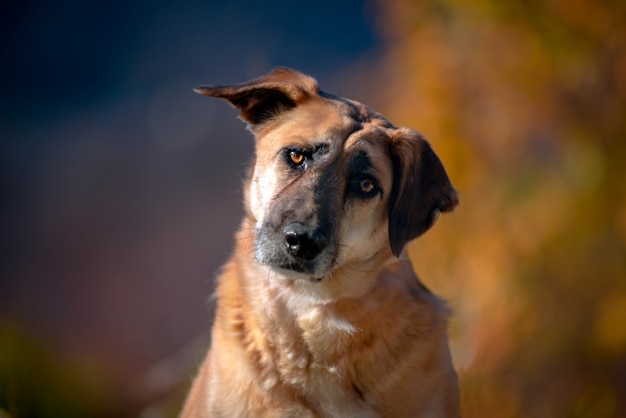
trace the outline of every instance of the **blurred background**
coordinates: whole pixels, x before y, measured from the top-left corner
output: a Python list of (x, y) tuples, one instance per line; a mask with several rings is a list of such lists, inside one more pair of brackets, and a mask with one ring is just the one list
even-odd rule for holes
[(206, 346), (211, 322), (213, 280), (230, 251), (241, 214), (241, 183), (252, 152), (252, 139), (227, 103), (194, 95), (191, 89), (198, 84), (239, 82), (264, 74), (277, 65), (290, 66), (315, 76), (325, 90), (365, 102), (397, 124), (415, 127), (429, 138), (461, 196), (461, 206), (408, 248), (421, 280), (447, 300), (453, 311), (450, 329), (454, 360), (460, 375), (462, 410), (464, 417), (626, 417), (626, 2), (620, 0), (480, 1), (437, 0), (319, 1), (314, 3), (231, 1), (20, 1), (0, 5), (0, 80), (0, 417), (175, 417)]

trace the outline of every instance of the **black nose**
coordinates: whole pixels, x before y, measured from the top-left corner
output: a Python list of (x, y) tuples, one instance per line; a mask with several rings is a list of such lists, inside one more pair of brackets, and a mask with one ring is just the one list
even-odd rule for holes
[(324, 233), (318, 230), (311, 229), (304, 225), (299, 223), (293, 223), (286, 226), (283, 231), (285, 241), (286, 249), (292, 256), (308, 260), (312, 260), (314, 258), (323, 250), (326, 245), (327, 239)]

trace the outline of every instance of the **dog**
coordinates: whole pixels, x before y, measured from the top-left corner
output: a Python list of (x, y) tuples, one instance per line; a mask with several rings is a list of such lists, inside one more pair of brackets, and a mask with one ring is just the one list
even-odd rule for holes
[(403, 251), (404, 245), (430, 229), (440, 213), (450, 212), (459, 204), (457, 195), (439, 158), (425, 139), (414, 130), (396, 126), (361, 103), (321, 91), (315, 79), (289, 68), (277, 68), (265, 76), (241, 84), (200, 86), (194, 90), (199, 94), (225, 99), (240, 111), (240, 116), (255, 138), (256, 154), (244, 187), (245, 214), (236, 238), (235, 251), (223, 269), (216, 288), (217, 303), (211, 345), (188, 394), (180, 417), (459, 417), (458, 382), (448, 346), (446, 305), (419, 281)]

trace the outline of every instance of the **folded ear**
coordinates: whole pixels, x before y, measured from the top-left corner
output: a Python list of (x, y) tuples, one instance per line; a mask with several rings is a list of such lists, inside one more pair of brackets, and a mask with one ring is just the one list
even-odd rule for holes
[(457, 192), (451, 184), (443, 165), (428, 143), (419, 133), (407, 128), (399, 128), (392, 137), (390, 149), (394, 172), (392, 192), (390, 196), (389, 227), (389, 234), (390, 244), (394, 255), (398, 257), (406, 243), (427, 231), (434, 223), (441, 212), (451, 212), (458, 204)]
[(293, 108), (319, 92), (319, 87), (315, 79), (289, 68), (280, 67), (263, 76), (244, 83), (229, 85), (211, 85), (199, 86), (193, 90), (199, 94), (226, 99), (235, 107), (241, 110), (240, 118), (253, 126), (260, 124), (275, 117), (279, 114)]

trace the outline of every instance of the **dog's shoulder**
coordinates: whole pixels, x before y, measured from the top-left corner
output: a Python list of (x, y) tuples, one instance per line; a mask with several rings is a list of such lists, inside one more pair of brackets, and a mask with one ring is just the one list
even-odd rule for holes
[(443, 320), (447, 320), (449, 314), (449, 310), (445, 301), (436, 295), (427, 288), (419, 278), (415, 272), (411, 263), (408, 259), (402, 258), (396, 262), (386, 265), (381, 271), (379, 278), (379, 286), (383, 288), (385, 293), (395, 295), (399, 302), (402, 301), (416, 308), (421, 311), (425, 309), (432, 312), (433, 315)]

